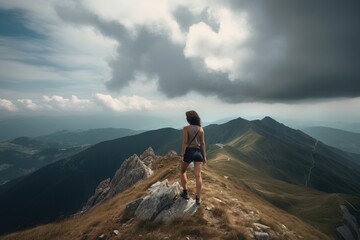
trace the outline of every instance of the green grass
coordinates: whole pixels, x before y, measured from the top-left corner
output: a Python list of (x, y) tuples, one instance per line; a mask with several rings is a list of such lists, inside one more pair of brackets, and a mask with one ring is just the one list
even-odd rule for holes
[[(216, 159), (210, 163), (212, 167), (216, 169), (221, 175), (226, 175), (238, 185), (245, 185), (249, 189), (260, 197), (266, 200), (275, 206), (288, 212), (296, 216), (330, 236), (335, 236), (335, 229), (341, 222), (342, 213), (339, 206), (343, 201), (339, 198), (337, 194), (325, 193), (309, 188), (288, 183), (273, 178), (263, 172), (259, 171), (248, 163), (249, 160), (243, 154), (243, 159), (237, 159), (237, 155), (238, 150), (229, 146), (222, 149), (213, 149), (209, 155)], [(342, 198), (346, 199), (354, 203), (360, 203), (360, 198), (342, 194)], [(216, 210), (216, 214), (220, 215), (224, 212)], [(227, 157), (232, 160), (227, 161)], [(265, 223), (266, 226), (271, 223)]]

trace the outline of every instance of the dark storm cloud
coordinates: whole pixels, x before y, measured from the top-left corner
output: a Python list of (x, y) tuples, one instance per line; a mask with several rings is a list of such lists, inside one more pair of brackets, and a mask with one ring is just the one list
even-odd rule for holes
[[(360, 97), (360, 32), (358, 24), (360, 22), (359, 5), (356, 1), (264, 1), (260, 2), (248, 1), (228, 1), (232, 10), (244, 11), (248, 13), (248, 21), (257, 34), (245, 43), (246, 47), (253, 50), (256, 56), (253, 60), (244, 63), (247, 71), (252, 73), (252, 79), (237, 79), (231, 82), (225, 74), (213, 72), (209, 74), (203, 67), (200, 59), (189, 59), (184, 56), (184, 46), (173, 43), (167, 36), (159, 34), (155, 35), (145, 28), (141, 29), (135, 38), (129, 35), (125, 28), (116, 22), (105, 22), (79, 5), (76, 9), (62, 8), (57, 9), (59, 16), (75, 24), (86, 24), (94, 26), (103, 34), (115, 39), (121, 43), (118, 48), (118, 57), (109, 63), (112, 70), (112, 78), (106, 83), (108, 88), (112, 90), (121, 89), (134, 79), (134, 75), (139, 71), (159, 79), (159, 90), (171, 97), (181, 96), (193, 90), (205, 95), (214, 95), (227, 102), (260, 101), (266, 102), (289, 101), (318, 98), (345, 97)], [(183, 30), (187, 30), (193, 24), (204, 21), (216, 31), (218, 26), (206, 18), (205, 13), (195, 16), (185, 8), (179, 8), (174, 15)], [(271, 52), (275, 46), (281, 49), (280, 57), (273, 60)]]
[[(249, 14), (250, 20), (261, 36), (253, 46), (254, 49), (261, 49), (266, 41), (270, 41), (278, 36), (283, 36), (286, 42), (284, 49), (285, 57), (269, 69), (263, 70), (267, 63), (262, 64), (259, 70), (267, 74), (259, 79), (258, 89), (268, 89), (259, 95), (260, 100), (295, 100), (311, 98), (346, 97), (355, 97), (360, 96), (360, 53), (360, 30), (359, 26), (360, 18), (358, 12), (360, 5), (358, 1), (341, 2), (337, 1), (263, 1), (261, 7), (263, 16), (259, 16), (259, 6), (248, 4), (244, 6), (240, 4), (235, 7), (244, 7), (255, 14)], [(255, 61), (252, 66), (257, 66)]]

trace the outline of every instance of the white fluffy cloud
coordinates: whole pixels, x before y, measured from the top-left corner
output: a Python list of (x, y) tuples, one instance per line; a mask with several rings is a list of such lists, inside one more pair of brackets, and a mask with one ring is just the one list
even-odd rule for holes
[(103, 94), (99, 93), (96, 93), (95, 97), (96, 97), (97, 102), (108, 109), (109, 109), (116, 112), (135, 111), (149, 110), (154, 108), (152, 107), (154, 107), (151, 101), (145, 98), (139, 96), (133, 95), (135, 96), (120, 96), (116, 98), (115, 98), (110, 95)]
[(25, 108), (31, 110), (38, 110), (42, 108), (37, 104), (32, 101), (34, 100), (28, 99), (18, 99), (17, 101)]
[(33, 99), (18, 99), (13, 101), (6, 99), (0, 99), (0, 109), (12, 112), (16, 112), (20, 110), (24, 110), (34, 112), (52, 111), (53, 112), (62, 111), (66, 110), (68, 112), (72, 112), (87, 111), (92, 109), (96, 106), (92, 100), (86, 99), (81, 99), (74, 95), (69, 98), (66, 98), (62, 96), (54, 95), (49, 97), (45, 95), (40, 99), (35, 100)]
[(18, 110), (16, 106), (12, 103), (12, 101), (5, 99), (0, 99), (0, 109), (3, 109), (7, 111), (12, 111), (10, 112), (16, 111)]
[(64, 98), (63, 96), (59, 96), (55, 95), (50, 97), (45, 95), (44, 97), (43, 95), (43, 102), (46, 107), (53, 109), (57, 109), (78, 110), (86, 110), (90, 109), (93, 105), (92, 101), (91, 101), (87, 99), (80, 99), (76, 96), (71, 96), (71, 98)]
[(192, 100), (178, 100), (176, 101), (151, 98), (147, 98), (135, 95), (127, 96), (129, 95), (112, 96), (108, 94), (96, 93), (93, 98), (85, 99), (80, 98), (74, 95), (68, 98), (63, 96), (55, 95), (49, 96), (45, 95), (38, 99), (17, 99), (12, 101), (7, 99), (0, 99), (0, 110), (4, 110), (8, 112), (18, 112), (21, 110), (34, 113), (53, 112), (65, 112), (69, 113), (92, 112), (101, 112), (105, 111), (116, 112), (140, 112), (149, 110), (154, 111), (152, 110), (159, 111), (158, 110), (171, 112), (172, 111), (184, 111), (187, 109), (192, 108), (196, 102)]
[(251, 32), (246, 13), (244, 12), (236, 14), (227, 8), (213, 9), (211, 8), (207, 10), (209, 18), (215, 21), (220, 26), (217, 32), (204, 22), (200, 22), (191, 26), (187, 35), (186, 44), (184, 51), (185, 56), (189, 58), (200, 58), (209, 71), (219, 71), (229, 74), (229, 79), (233, 80), (244, 75), (243, 69), (241, 68), (242, 64), (252, 57), (252, 50), (242, 45), (249, 39)]

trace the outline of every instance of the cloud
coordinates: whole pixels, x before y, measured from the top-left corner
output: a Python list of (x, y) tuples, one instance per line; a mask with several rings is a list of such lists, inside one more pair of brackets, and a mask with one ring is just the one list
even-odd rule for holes
[(96, 93), (95, 96), (98, 103), (106, 108), (116, 112), (135, 111), (150, 110), (154, 107), (151, 101), (145, 98), (138, 96), (120, 96), (116, 98), (115, 98), (110, 95), (103, 94), (99, 93)]
[(17, 101), (22, 104), (22, 106), (26, 109), (33, 110), (37, 111), (35, 110), (38, 110), (42, 108), (37, 104), (32, 101), (34, 100), (28, 99), (18, 99)]
[(0, 107), (6, 110), (14, 112), (20, 110), (25, 110), (29, 112), (43, 112), (45, 111), (58, 112), (66, 110), (68, 112), (80, 112), (92, 110), (97, 110), (96, 106), (92, 100), (88, 99), (81, 99), (74, 95), (69, 98), (64, 98), (66, 97), (56, 95), (50, 96), (45, 95), (40, 99), (17, 99), (12, 101), (5, 99), (0, 99)]
[(43, 95), (43, 101), (44, 107), (51, 109), (63, 109), (75, 111), (78, 110), (89, 110), (93, 105), (92, 101), (87, 99), (80, 99), (76, 96), (71, 96), (71, 98), (64, 98), (63, 96), (59, 96), (55, 95), (50, 97), (45, 95), (44, 97)]
[[(202, 10), (203, 21), (191, 23), (187, 36), (187, 42), (183, 45), (175, 44), (166, 36), (141, 28), (132, 39), (126, 30), (117, 40), (121, 43), (118, 48), (118, 58), (110, 62), (112, 77), (106, 86), (112, 90), (121, 89), (132, 81), (136, 70), (159, 78), (159, 90), (171, 97), (184, 95), (191, 91), (196, 91), (205, 95), (215, 95), (226, 102), (244, 102), (248, 101), (281, 102), (318, 98), (345, 97), (355, 97), (360, 95), (359, 70), (359, 34), (356, 24), (360, 19), (352, 5), (330, 2), (328, 10), (323, 11), (324, 4), (309, 2), (294, 6), (290, 3), (281, 4), (257, 3), (239, 3), (235, 1), (223, 6), (210, 2), (206, 9), (211, 13), (205, 14)], [(214, 17), (218, 19), (219, 29), (211, 27)], [(103, 21), (103, 26), (109, 24)], [(237, 22), (230, 20), (241, 19)], [(209, 73), (209, 69), (215, 70)], [(234, 34), (232, 38), (230, 32)]]
[(8, 61), (0, 60), (0, 79), (4, 80), (19, 81), (63, 81), (67, 79), (56, 71), (58, 70), (53, 67), (37, 66), (29, 64), (26, 64), (14, 61)]
[[(300, 3), (286, 2), (276, 3), (248, 1), (178, 1), (115, 1), (75, 0), (66, 2), (38, 0), (34, 3), (7, 0), (1, 3), (0, 7), (10, 9), (21, 9), (27, 13), (28, 27), (46, 36), (49, 40), (45, 46), (50, 46), (50, 54), (40, 55), (43, 61), (53, 65), (39, 68), (46, 74), (52, 74), (53, 66), (57, 66), (64, 71), (59, 75), (71, 81), (74, 76), (75, 82), (94, 81), (105, 82), (106, 88), (117, 93), (136, 81), (136, 75), (140, 73), (150, 81), (156, 79), (158, 91), (171, 98), (187, 95), (193, 91), (206, 96), (215, 96), (223, 101), (232, 103), (245, 102), (286, 102), (343, 97), (352, 98), (360, 95), (360, 46), (360, 33), (357, 24), (360, 20), (357, 10), (360, 4), (356, 1), (342, 3), (335, 1), (304, 1)], [(79, 68), (82, 72), (79, 77)]]
[(3, 109), (7, 111), (14, 112), (18, 110), (16, 106), (12, 103), (12, 101), (5, 99), (0, 99), (0, 109)]
[(13, 13), (14, 17), (13, 21), (27, 29), (31, 34), (8, 36), (3, 31), (0, 37), (0, 82), (6, 82), (6, 84), (25, 81), (30, 82), (43, 82), (44, 89), (50, 85), (58, 84), (81, 88), (85, 88), (90, 85), (98, 87), (102, 86), (104, 79), (109, 78), (109, 68), (107, 61), (112, 58), (116, 48), (117, 42), (100, 34), (94, 27), (86, 25), (80, 26), (76, 26), (64, 23), (57, 15), (55, 11), (55, 6), (66, 4), (59, 1), (52, 0), (48, 1), (39, 0), (29, 3), (22, 1), (9, 1), (5, 0), (0, 3), (0, 9), (6, 9)]
[(169, 1), (161, 1), (157, 0), (153, 1), (141, 0), (134, 2), (123, 0), (109, 0), (100, 2), (95, 0), (86, 0), (82, 2), (91, 12), (95, 14), (100, 18), (108, 22), (117, 22), (123, 26), (136, 36), (138, 33), (139, 29), (145, 28), (152, 32), (169, 37), (174, 43), (180, 43), (184, 41), (184, 36), (180, 29), (180, 26), (173, 16), (171, 10), (174, 4)]
[(218, 30), (214, 31), (211, 26), (203, 22), (196, 23), (190, 26), (187, 36), (184, 51), (185, 56), (189, 58), (200, 58), (208, 70), (219, 71), (226, 73), (230, 80), (235, 80), (244, 75), (245, 71), (241, 70), (241, 64), (253, 56), (252, 50), (247, 48), (246, 42), (249, 38), (250, 32), (250, 28), (247, 22), (247, 15), (243, 11), (236, 14), (225, 8), (208, 10), (208, 17), (218, 23)]
[(185, 111), (185, 109), (191, 108), (196, 102), (192, 100), (182, 100), (180, 101), (164, 100), (153, 98), (147, 98), (136, 95), (126, 96), (128, 95), (122, 95), (115, 97), (108, 94), (96, 93), (92, 98), (84, 99), (73, 95), (69, 98), (58, 95), (53, 95), (51, 96), (45, 95), (40, 98), (28, 99), (18, 99), (12, 100), (4, 99), (0, 99), (0, 110), (4, 110), (7, 112), (15, 112), (24, 111), (28, 113), (39, 113), (50, 112), (54, 113), (58, 112), (77, 113), (97, 112), (97, 113), (105, 111), (118, 112), (138, 112), (158, 110), (165, 111), (179, 111), (177, 110)]

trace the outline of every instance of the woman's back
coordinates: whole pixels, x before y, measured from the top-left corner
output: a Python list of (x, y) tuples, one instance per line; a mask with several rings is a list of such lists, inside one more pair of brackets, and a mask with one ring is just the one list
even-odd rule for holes
[[(187, 127), (188, 139), (189, 147), (192, 148), (200, 148), (200, 135), (201, 127), (196, 125), (190, 125), (188, 126)], [(191, 143), (189, 142), (193, 139), (194, 139)], [(194, 138), (195, 134), (197, 136)]]

